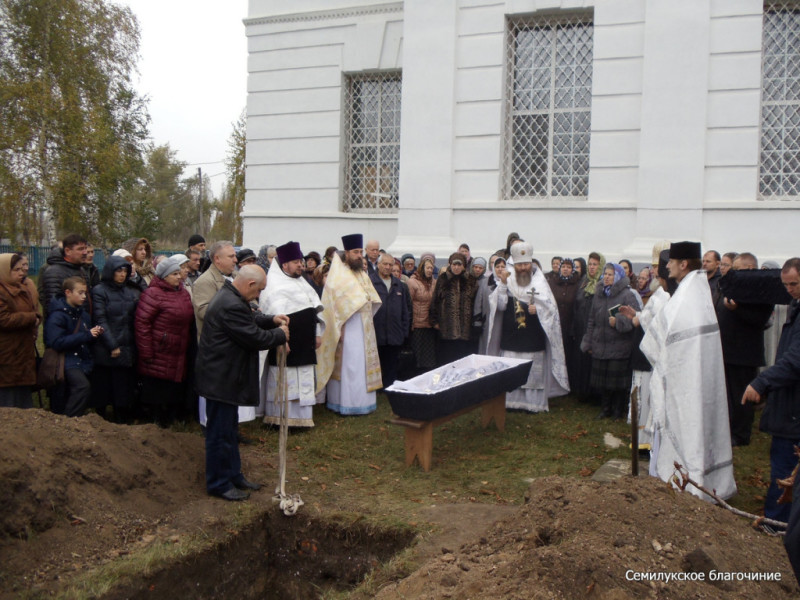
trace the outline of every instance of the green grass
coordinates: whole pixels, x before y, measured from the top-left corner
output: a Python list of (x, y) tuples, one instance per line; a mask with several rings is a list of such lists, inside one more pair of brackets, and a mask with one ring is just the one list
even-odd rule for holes
[[(315, 408), (315, 429), (289, 436), (288, 493), (300, 493), (306, 503), (330, 510), (359, 513), (382, 522), (411, 518), (421, 505), (466, 502), (521, 504), (532, 479), (552, 475), (581, 478), (589, 476), (606, 461), (616, 458), (630, 458), (630, 429), (626, 423), (594, 419), (599, 408), (580, 403), (571, 397), (551, 401), (549, 413), (535, 414), (512, 412), (507, 414), (505, 432), (499, 432), (492, 423), (486, 430), (480, 427), (480, 411), (476, 410), (436, 428), (434, 432), (432, 469), (426, 474), (416, 464), (406, 468), (404, 461), (404, 430), (385, 422), (393, 416), (385, 396), (379, 393), (378, 410), (369, 416), (341, 417), (321, 406)], [(760, 510), (764, 495), (763, 479), (768, 479), (768, 436), (755, 431), (751, 446), (734, 449), (735, 470), (739, 493), (732, 501), (733, 506), (752, 512)], [(258, 440), (265, 450), (275, 451), (278, 441), (277, 431), (264, 429), (259, 423), (243, 424), (243, 433)], [(603, 436), (607, 431), (626, 442), (623, 447), (614, 450), (603, 445)]]

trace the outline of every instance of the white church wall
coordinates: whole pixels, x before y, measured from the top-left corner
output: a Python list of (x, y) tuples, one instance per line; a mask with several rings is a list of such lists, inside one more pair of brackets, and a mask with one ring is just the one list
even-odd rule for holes
[[(476, 254), (486, 255), (504, 243), (508, 231), (516, 230), (533, 241), (537, 256), (584, 255), (591, 250), (605, 251), (609, 257), (648, 261), (653, 242), (662, 239), (701, 239), (705, 248), (752, 250), (763, 260), (798, 254), (793, 238), (800, 222), (794, 201), (759, 200), (762, 2), (758, 0), (467, 0), (379, 3), (350, 0), (250, 0), (249, 38), (248, 161), (245, 240), (298, 238), (306, 249), (336, 244), (340, 235), (359, 230), (395, 251), (432, 249), (442, 258), (465, 240)], [(591, 11), (594, 23), (589, 191), (586, 200), (508, 200), (503, 198), (506, 72), (506, 17), (547, 13), (560, 10)], [(400, 207), (396, 215), (341, 213), (343, 73), (403, 68), (400, 181)]]
[(246, 202), (244, 213), (244, 244), (255, 247), (265, 243), (281, 243), (291, 239), (299, 241), (303, 250), (322, 249), (330, 244), (340, 245), (340, 236), (356, 231), (383, 240), (395, 239), (397, 226), (397, 215), (354, 215), (340, 212), (342, 169), (342, 123), (343, 73), (379, 69), (396, 69), (402, 67), (402, 2), (349, 1), (345, 4), (321, 0), (251, 0), (247, 25), (248, 47), (248, 104)]

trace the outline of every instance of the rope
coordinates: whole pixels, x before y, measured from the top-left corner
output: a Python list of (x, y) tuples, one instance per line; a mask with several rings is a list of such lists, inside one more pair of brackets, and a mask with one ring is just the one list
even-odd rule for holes
[(277, 396), (276, 400), (280, 408), (279, 451), (279, 482), (275, 492), (275, 498), (279, 503), (279, 507), (286, 516), (293, 516), (304, 503), (298, 494), (287, 495), (285, 491), (286, 471), (286, 452), (288, 436), (288, 410), (289, 406), (288, 393), (288, 387), (286, 381), (286, 345), (278, 347), (277, 362), (278, 369), (277, 386)]

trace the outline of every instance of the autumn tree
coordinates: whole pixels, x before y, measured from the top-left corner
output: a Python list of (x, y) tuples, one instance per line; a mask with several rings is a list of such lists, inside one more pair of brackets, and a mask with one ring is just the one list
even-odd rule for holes
[(216, 239), (232, 239), (237, 246), (242, 243), (243, 232), (242, 217), (245, 195), (245, 161), (246, 139), (246, 117), (243, 111), (239, 118), (233, 125), (233, 130), (228, 141), (228, 154), (226, 158), (226, 183), (220, 200), (216, 205), (216, 216), (210, 237)]
[(17, 208), (4, 214), (13, 217), (5, 234), (13, 237), (42, 236), (41, 214), (48, 214), (54, 221), (56, 233), (80, 232), (101, 243), (115, 236), (124, 211), (121, 199), (135, 185), (140, 170), (149, 119), (144, 100), (134, 91), (131, 81), (139, 55), (139, 24), (130, 9), (102, 0), (0, 0), (0, 206)]

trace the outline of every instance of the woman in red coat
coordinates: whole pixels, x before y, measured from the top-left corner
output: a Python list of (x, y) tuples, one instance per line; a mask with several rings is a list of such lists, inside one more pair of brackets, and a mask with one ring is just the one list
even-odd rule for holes
[(187, 382), (187, 353), (191, 340), (191, 329), (194, 317), (190, 294), (182, 285), (180, 264), (170, 258), (160, 262), (156, 270), (156, 275), (141, 296), (136, 310), (135, 323), (136, 342), (138, 353), (137, 370), (142, 379), (141, 404), (149, 405), (155, 422), (163, 427), (171, 426), (184, 401)]

